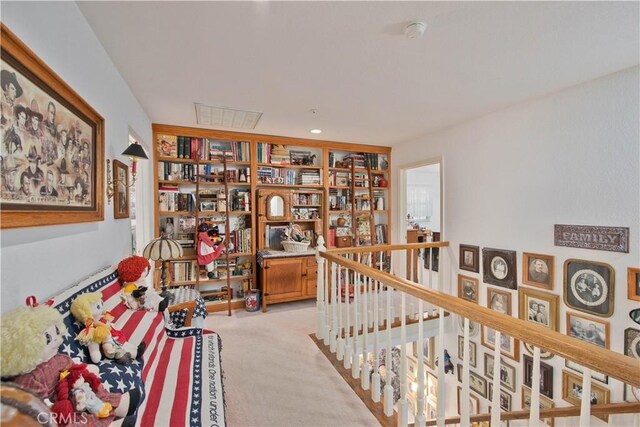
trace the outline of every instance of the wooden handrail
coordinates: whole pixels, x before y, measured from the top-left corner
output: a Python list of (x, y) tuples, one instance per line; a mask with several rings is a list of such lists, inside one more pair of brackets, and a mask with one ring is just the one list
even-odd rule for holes
[(562, 334), (544, 327), (516, 318), (441, 292), (423, 287), (405, 279), (400, 278), (335, 254), (334, 250), (329, 252), (319, 252), (320, 256), (330, 261), (371, 278), (393, 288), (435, 305), (453, 313), (458, 314), (519, 340), (526, 342), (565, 358), (634, 386), (640, 388), (640, 361), (625, 355), (608, 350)]
[(362, 246), (356, 247), (351, 247), (336, 249), (325, 251), (332, 254), (346, 254), (355, 253), (378, 252), (384, 252), (396, 250), (409, 249), (437, 248), (449, 246), (449, 242), (431, 242), (427, 243), (416, 243), (393, 245)]
[[(592, 415), (627, 414), (631, 414), (640, 412), (640, 403), (628, 403), (616, 403), (610, 404), (592, 405), (590, 411)], [(581, 408), (578, 406), (544, 409), (540, 409), (540, 419), (551, 418), (576, 417), (580, 415)], [(517, 411), (504, 412), (500, 413), (502, 421), (529, 419), (530, 415), (529, 410), (519, 410)], [(486, 414), (470, 415), (470, 422), (491, 421), (491, 413)], [(460, 417), (452, 417), (445, 420), (445, 424), (460, 424)], [(437, 420), (430, 420), (425, 424), (428, 426), (436, 425)]]

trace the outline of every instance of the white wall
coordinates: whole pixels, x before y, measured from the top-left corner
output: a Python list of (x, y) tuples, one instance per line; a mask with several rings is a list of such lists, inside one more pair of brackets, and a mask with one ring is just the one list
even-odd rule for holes
[[(127, 147), (129, 127), (150, 147), (152, 139), (151, 122), (102, 47), (75, 2), (2, 2), (2, 21), (64, 80), (105, 118), (106, 158), (129, 162), (119, 154)], [(130, 221), (125, 219), (113, 220), (113, 202), (105, 208), (105, 220), (101, 222), (5, 230), (1, 230), (1, 312), (13, 307), (23, 305), (26, 297), (33, 294), (41, 300), (100, 268), (117, 262), (130, 254)], [(144, 167), (146, 183), (153, 182), (151, 167)], [(152, 236), (152, 225), (147, 221), (147, 235)]]
[[(639, 305), (627, 299), (626, 267), (640, 267), (639, 229), (640, 219), (639, 67), (629, 69), (470, 121), (393, 148), (396, 176), (401, 165), (443, 156), (444, 202), (443, 239), (451, 242), (450, 249), (457, 263), (458, 245), (462, 243), (517, 251), (519, 284), (522, 272), (522, 251), (555, 255), (555, 280), (553, 293), (562, 296), (562, 272), (565, 259), (577, 258), (608, 263), (614, 267), (616, 275), (614, 316), (606, 320), (611, 321), (611, 349), (623, 353), (623, 330), (629, 327), (640, 328), (629, 319), (628, 312)], [(553, 246), (553, 224), (625, 226), (630, 228), (630, 254), (560, 247)], [(554, 357), (546, 362), (554, 366), (554, 396), (557, 406), (568, 406), (561, 398), (564, 360)], [(612, 402), (623, 400), (622, 383), (609, 378)], [(456, 378), (448, 375), (449, 409), (455, 412)], [(476, 336), (478, 366), (474, 371), (483, 376), (483, 352), (488, 351)], [(445, 346), (456, 357), (457, 332), (450, 335)], [(560, 331), (565, 334), (566, 307), (561, 302)], [(520, 407), (520, 385), (512, 396), (514, 410)], [(512, 291), (512, 313), (518, 314), (517, 291)], [(486, 285), (482, 284), (479, 304), (486, 306)], [(611, 419), (611, 425), (628, 425), (628, 421), (617, 417)], [(522, 382), (521, 365), (507, 358), (508, 363), (518, 366), (518, 385)], [(559, 426), (578, 423), (576, 419), (558, 421)], [(404, 230), (395, 229), (395, 241), (400, 242)], [(487, 401), (481, 401), (481, 410), (487, 410)], [(593, 425), (604, 425), (602, 421), (593, 418)], [(399, 203), (399, 188), (395, 193), (395, 204)], [(477, 277), (482, 275), (464, 272)]]

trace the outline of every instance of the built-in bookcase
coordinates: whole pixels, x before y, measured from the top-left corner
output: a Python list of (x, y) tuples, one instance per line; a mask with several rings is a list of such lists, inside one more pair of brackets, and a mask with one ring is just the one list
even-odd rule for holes
[[(337, 229), (336, 220), (342, 216), (348, 222), (344, 232), (354, 234), (353, 245), (389, 242), (391, 223), (391, 177), (389, 173), (391, 161), (391, 147), (385, 147), (202, 129), (154, 124), (155, 212), (155, 234), (167, 231), (184, 246), (184, 258), (171, 263), (172, 286), (191, 286), (199, 289), (206, 298), (209, 311), (226, 310), (226, 262), (222, 256), (215, 267), (219, 274), (210, 279), (197, 264), (195, 247), (197, 225), (204, 221), (218, 225), (221, 233), (233, 243), (229, 264), (232, 292), (231, 308), (244, 307), (243, 292), (256, 287), (257, 220), (256, 197), (259, 188), (279, 188), (295, 190), (295, 199), (292, 205), (293, 216), (304, 222), (305, 218), (320, 218), (322, 233), (329, 249)], [(228, 202), (230, 230), (226, 231), (224, 214)], [(222, 158), (226, 159), (227, 172), (224, 177)], [(373, 204), (374, 222), (369, 220)], [(387, 187), (380, 186), (381, 178), (387, 183)]]

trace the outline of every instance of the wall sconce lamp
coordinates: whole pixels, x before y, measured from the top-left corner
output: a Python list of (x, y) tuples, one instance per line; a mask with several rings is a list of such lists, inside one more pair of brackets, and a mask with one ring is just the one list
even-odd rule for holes
[[(131, 172), (132, 180), (128, 187), (135, 187), (137, 170), (137, 159), (148, 159), (148, 157), (143, 148), (143, 147), (136, 142), (129, 144), (129, 145), (122, 155), (130, 157), (131, 163)], [(107, 201), (110, 202), (114, 195), (115, 190), (114, 187), (114, 181), (111, 175), (111, 160), (106, 159), (107, 167), (106, 173), (107, 175)]]

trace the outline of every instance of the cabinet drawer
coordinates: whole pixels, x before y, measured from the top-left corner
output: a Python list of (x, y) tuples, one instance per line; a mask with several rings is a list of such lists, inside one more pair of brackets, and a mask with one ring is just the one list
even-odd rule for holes
[(352, 245), (352, 237), (350, 236), (337, 236), (335, 239), (335, 243), (337, 248), (346, 247), (351, 247)]

